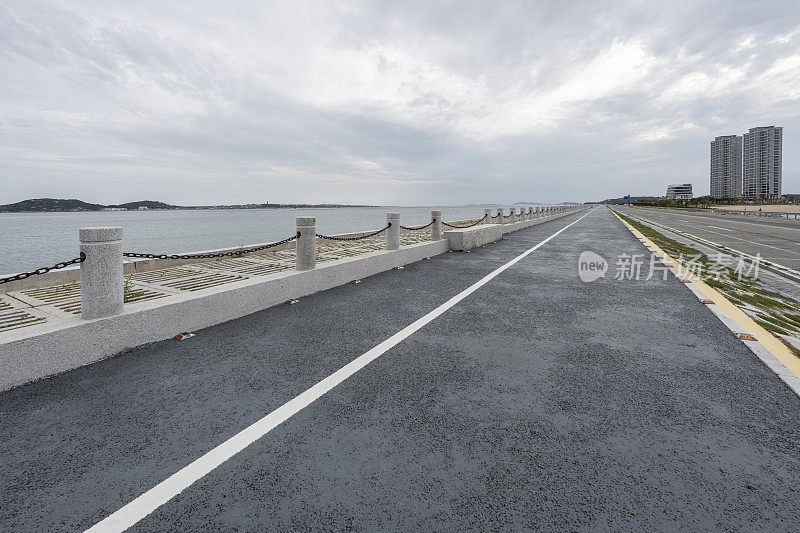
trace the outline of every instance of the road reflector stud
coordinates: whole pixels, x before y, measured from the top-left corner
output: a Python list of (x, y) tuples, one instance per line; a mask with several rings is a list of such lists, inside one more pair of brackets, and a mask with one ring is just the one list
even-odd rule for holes
[(684, 283), (691, 283), (691, 280), (686, 279), (682, 279), (684, 280), (680, 280)]
[(701, 299), (701, 303), (706, 304), (714, 304), (714, 302), (712, 300), (708, 299)]
[(738, 339), (743, 340), (753, 341), (757, 341), (757, 339), (753, 336), (749, 334), (743, 333), (738, 333), (737, 335)]
[(195, 334), (190, 332), (184, 332), (174, 336), (174, 339), (180, 340), (184, 340), (195, 336)]
[(360, 280), (352, 280), (347, 283), (353, 284), (357, 284), (361, 282)]
[(431, 258), (429, 257), (424, 257), (423, 260), (428, 260)]
[(290, 299), (283, 302), (286, 304), (294, 304), (299, 302), (299, 300), (295, 299)]
[(392, 267), (392, 270), (399, 270), (405, 268), (402, 266), (395, 266), (397, 267)]

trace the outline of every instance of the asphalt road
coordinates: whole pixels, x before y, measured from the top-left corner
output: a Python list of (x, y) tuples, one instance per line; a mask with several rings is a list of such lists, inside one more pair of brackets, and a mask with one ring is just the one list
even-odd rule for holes
[[(645, 253), (643, 246), (604, 208), (598, 208), (188, 488), (133, 527), (132, 531), (287, 530), (707, 529), (796, 530), (800, 527), (800, 417), (800, 400), (677, 279), (615, 280), (613, 274), (617, 254)], [(468, 253), (447, 254), (201, 331), (192, 340), (159, 342), (83, 368), (0, 394), (0, 531), (80, 530), (93, 525), (194, 460), (580, 216), (574, 215), (508, 235), (508, 239)], [(581, 251), (594, 250), (611, 263), (611, 275), (587, 284), (578, 279), (577, 258)]]
[(620, 212), (633, 214), (726, 246), (753, 255), (760, 254), (762, 258), (800, 271), (800, 221), (781, 219), (761, 218), (746, 216), (704, 214), (700, 212), (682, 212), (674, 210), (650, 209), (620, 206)]

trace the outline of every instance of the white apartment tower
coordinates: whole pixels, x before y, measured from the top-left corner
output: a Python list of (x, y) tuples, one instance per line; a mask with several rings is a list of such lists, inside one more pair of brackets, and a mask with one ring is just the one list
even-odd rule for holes
[(712, 198), (733, 198), (742, 196), (742, 137), (735, 135), (717, 136), (711, 143), (710, 158), (710, 194)]
[(780, 197), (782, 193), (782, 127), (767, 126), (752, 128), (743, 137), (743, 192), (745, 197), (754, 199), (761, 198)]

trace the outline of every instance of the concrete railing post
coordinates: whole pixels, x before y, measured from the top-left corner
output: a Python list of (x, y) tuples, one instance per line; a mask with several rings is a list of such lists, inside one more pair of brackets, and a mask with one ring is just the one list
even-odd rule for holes
[(300, 271), (310, 270), (315, 268), (316, 260), (316, 240), (315, 217), (296, 217), (296, 229), (299, 234), (296, 245), (296, 269)]
[(490, 208), (485, 208), (484, 211), (484, 224), (492, 224), (492, 209)]
[(530, 205), (527, 209), (527, 220), (532, 220), (533, 218), (533, 207), (531, 206)]
[(441, 240), (442, 236), (442, 211), (436, 210), (431, 211), (432, 223), (431, 231), (432, 237), (432, 241)]
[(386, 250), (398, 250), (400, 246), (400, 242), (399, 238), (400, 232), (400, 215), (397, 213), (387, 213), (387, 223), (389, 226), (386, 232)]
[(94, 227), (79, 229), (80, 252), (85, 253), (85, 260), (80, 264), (81, 298), (81, 319), (95, 319), (115, 315), (122, 312), (124, 304), (124, 290), (122, 244), (123, 231), (121, 227)]
[(516, 223), (516, 208), (512, 207), (510, 208), (509, 209), (509, 220), (510, 224), (512, 224)]
[(503, 225), (504, 223), (504, 210), (501, 206), (497, 208), (498, 216), (498, 224)]
[(538, 206), (533, 209), (535, 209), (534, 218), (538, 218), (541, 216), (540, 209), (542, 209)]

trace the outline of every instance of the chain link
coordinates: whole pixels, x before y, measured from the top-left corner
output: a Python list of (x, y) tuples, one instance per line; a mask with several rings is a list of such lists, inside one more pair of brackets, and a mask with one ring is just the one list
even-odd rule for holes
[(65, 268), (71, 265), (83, 262), (86, 257), (82, 251), (79, 257), (71, 260), (58, 263), (56, 265), (49, 267), (42, 267), (30, 272), (25, 272), (4, 278), (0, 278), (0, 284), (2, 284), (14, 281), (25, 279), (32, 276), (44, 274), (52, 270), (56, 270)]
[(414, 231), (422, 230), (427, 228), (433, 225), (436, 221), (435, 217), (431, 222), (425, 225), (421, 226), (412, 227), (402, 226), (401, 224), (400, 228), (405, 230)]
[(392, 226), (391, 222), (389, 222), (386, 227), (371, 233), (364, 235), (353, 237), (340, 237), (328, 236), (320, 234), (316, 234), (316, 237), (336, 241), (354, 241), (363, 239), (371, 237), (379, 234), (385, 231)]
[(467, 228), (476, 226), (483, 223), (486, 218), (485, 214), (484, 217), (480, 219), (476, 222), (475, 223), (463, 226), (452, 225), (444, 222), (442, 222), (442, 224), (448, 227), (459, 229)]
[(255, 252), (275, 247), (296, 240), (300, 235), (300, 231), (296, 235), (280, 241), (257, 247), (232, 251), (213, 254), (191, 254), (181, 255), (133, 253), (129, 252), (121, 254), (125, 257), (156, 259), (206, 259), (238, 256)]

